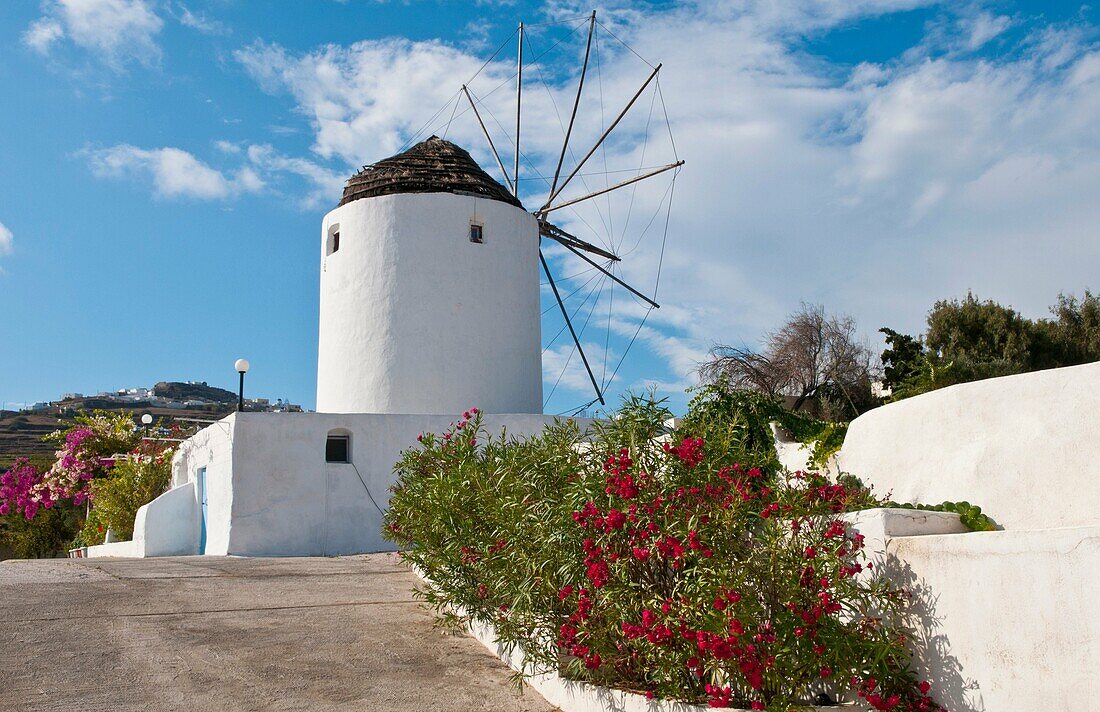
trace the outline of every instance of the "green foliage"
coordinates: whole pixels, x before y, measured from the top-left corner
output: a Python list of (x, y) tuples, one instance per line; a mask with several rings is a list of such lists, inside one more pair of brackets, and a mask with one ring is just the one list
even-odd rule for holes
[(954, 384), (1050, 368), (1075, 365), (1100, 360), (1100, 297), (1086, 290), (1083, 299), (1062, 295), (1051, 309), (1054, 319), (1029, 320), (1012, 309), (988, 300), (982, 301), (969, 292), (964, 300), (944, 300), (937, 302), (929, 313), (923, 341), (887, 328), (879, 329), (885, 334), (888, 346), (881, 356), (884, 368), (884, 385), (892, 389), (892, 401)]
[(102, 542), (106, 529), (110, 529), (119, 540), (128, 540), (132, 538), (137, 510), (167, 490), (171, 479), (171, 468), (170, 457), (159, 455), (141, 455), (115, 464), (108, 477), (92, 482), (92, 511), (82, 531), (85, 541)]
[[(823, 433), (828, 444), (843, 436), (841, 427), (789, 416), (773, 398), (709, 386), (697, 392), (684, 419), (672, 430), (667, 409), (651, 399), (631, 397), (614, 417), (583, 435), (573, 423), (558, 423), (531, 438), (484, 437), (477, 412), (441, 436), (423, 435), (420, 446), (404, 452), (385, 521), (386, 535), (404, 548), (403, 556), (433, 581), (420, 595), (451, 626), (472, 619), (492, 624), (505, 648), (521, 645), (538, 670), (563, 670), (568, 677), (714, 706), (761, 705), (773, 711), (803, 708), (818, 689), (850, 694), (857, 688), (886, 700), (894, 694), (906, 705), (924, 701), (903, 642), (906, 596), (877, 573), (864, 569), (861, 537), (847, 530), (837, 514), (880, 504), (854, 477), (833, 481), (820, 474), (784, 473), (778, 465), (769, 423), (777, 419), (800, 438)], [(937, 710), (929, 699), (922, 709)]]
[[(722, 383), (699, 386), (681, 426), (682, 430), (693, 432), (708, 432), (711, 428), (730, 429), (730, 436), (737, 437), (746, 454), (752, 453), (751, 464), (766, 467), (778, 467), (770, 423), (777, 422), (800, 443), (814, 444), (809, 463), (816, 467), (823, 467), (830, 457), (842, 447), (848, 424), (817, 419), (804, 412), (796, 412), (785, 407), (779, 399), (760, 392), (745, 390), (731, 390)], [(720, 442), (729, 442), (728, 435)]]
[(1100, 360), (1100, 295), (1095, 295), (1085, 289), (1084, 297), (1079, 300), (1073, 295), (1060, 294), (1057, 303), (1050, 308), (1054, 320), (1044, 322), (1052, 332), (1051, 339), (1060, 351), (1061, 358), (1066, 365)]
[(80, 527), (80, 520), (83, 514), (82, 508), (75, 507), (66, 502), (61, 502), (48, 509), (41, 509), (30, 521), (16, 511), (0, 518), (0, 543), (10, 548), (16, 558), (46, 558), (61, 555), (69, 548), (69, 543)]
[(879, 506), (927, 511), (949, 512), (958, 514), (962, 524), (972, 531), (997, 531), (997, 525), (986, 515), (982, 511), (980, 507), (965, 501), (954, 502), (946, 501), (937, 505), (914, 504), (908, 503), (899, 503), (888, 501)]
[(908, 382), (912, 382), (920, 377), (927, 364), (924, 354), (924, 347), (920, 340), (911, 336), (900, 333), (885, 327), (878, 330), (885, 335), (887, 346), (880, 355), (883, 366), (883, 386), (894, 391)]

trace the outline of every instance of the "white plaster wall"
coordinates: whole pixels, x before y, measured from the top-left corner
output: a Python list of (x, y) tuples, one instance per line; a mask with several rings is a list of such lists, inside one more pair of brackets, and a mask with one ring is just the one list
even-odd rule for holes
[(1008, 531), (893, 538), (886, 543), (886, 574), (912, 591), (920, 623), (913, 643), (920, 656), (919, 675), (934, 682), (938, 700), (953, 712), (999, 712), (1017, 710), (1094, 710), (1100, 708), (1100, 610), (1095, 601), (1100, 584), (1100, 526), (1023, 531)]
[[(228, 554), (233, 496), (232, 477), (233, 468), (234, 434), (240, 414), (234, 413), (207, 427), (181, 444), (173, 458), (173, 487), (196, 481), (198, 469), (207, 467), (206, 479), (208, 508), (206, 554)], [(200, 494), (197, 487), (191, 490), (195, 505), (195, 514), (192, 520), (193, 535), (196, 546), (200, 539), (201, 516), (200, 511)]]
[[(445, 415), (245, 413), (231, 416), (235, 420), (232, 460), (232, 524), (226, 553), (240, 555), (332, 555), (392, 550), (396, 547), (381, 537), (382, 514), (388, 503), (390, 486), (395, 482), (393, 467), (403, 450), (413, 446), (420, 432), (442, 432), (459, 416)], [(505, 425), (510, 434), (518, 436), (536, 434), (555, 418), (535, 414), (487, 415), (483, 427), (496, 436)], [(329, 431), (350, 432), (352, 464), (325, 463), (325, 444)], [(590, 421), (578, 419), (583, 428)]]
[(1100, 487), (1096, 485), (1097, 465), (1100, 460), (1100, 363), (959, 384), (872, 410), (851, 422), (838, 462), (839, 467), (873, 485), (879, 494), (890, 492), (896, 501), (933, 503), (964, 500), (978, 505), (999, 524), (1008, 529), (1032, 529), (1100, 524)]
[(190, 555), (199, 553), (199, 542), (198, 532), (200, 512), (195, 482), (188, 482), (169, 490), (139, 509), (136, 516), (133, 539), (135, 555), (141, 557), (154, 556)]
[[(526, 211), (496, 200), (445, 193), (388, 195), (357, 200), (331, 211), (322, 225), (317, 411), (337, 413), (425, 413), (458, 412), (473, 406), (495, 413), (542, 413), (542, 386), (537, 223)], [(484, 225), (484, 244), (474, 244), (468, 240), (471, 219)], [(340, 248), (330, 256), (325, 254), (329, 231), (339, 224)]]
[(87, 547), (87, 558), (93, 558), (107, 557), (116, 558), (131, 558), (139, 556), (133, 541), (123, 541), (119, 542), (106, 543)]

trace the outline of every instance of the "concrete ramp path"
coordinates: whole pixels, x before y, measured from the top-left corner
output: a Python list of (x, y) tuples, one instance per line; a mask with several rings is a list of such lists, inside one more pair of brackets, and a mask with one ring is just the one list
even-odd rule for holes
[(384, 711), (457, 710), (546, 711), (554, 709), (528, 686), (520, 694), (509, 684), (510, 671), (471, 637), (446, 635), (432, 626), (432, 618), (412, 597), (417, 580), (391, 553), (339, 558), (286, 558), (182, 557), (135, 560), (112, 559), (0, 561), (0, 710), (373, 710)]

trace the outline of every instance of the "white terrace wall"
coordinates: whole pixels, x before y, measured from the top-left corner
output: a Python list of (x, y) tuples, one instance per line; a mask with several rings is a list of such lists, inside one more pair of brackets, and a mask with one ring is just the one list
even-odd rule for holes
[(836, 464), (899, 502), (969, 501), (982, 507), (1005, 531), (956, 534), (929, 529), (930, 536), (908, 536), (916, 532), (868, 530), (868, 543), (880, 559), (880, 569), (914, 593), (921, 626), (914, 641), (923, 675), (935, 682), (940, 700), (953, 712), (993, 712), (1020, 710), (1100, 710), (1100, 608), (1095, 601), (1100, 581), (1100, 488), (1096, 478), (1100, 453), (1100, 363), (963, 384), (884, 406), (853, 420)]
[[(161, 506), (164, 516), (158, 518), (152, 508), (145, 517), (142, 535), (146, 541), (182, 542), (189, 527), (193, 534), (190, 553), (198, 553), (200, 519), (197, 487), (193, 486), (199, 469), (205, 467), (208, 492), (207, 553), (262, 556), (331, 555), (393, 550), (395, 546), (381, 537), (382, 515), (388, 504), (390, 486), (395, 482), (393, 467), (403, 450), (415, 444), (417, 434), (424, 432), (442, 433), (458, 415), (236, 413), (207, 428), (183, 444), (173, 463), (173, 484), (187, 494), (166, 493), (162, 498), (175, 497), (173, 507)], [(484, 429), (495, 436), (504, 428), (515, 436), (533, 435), (555, 420), (551, 415), (516, 414), (485, 416)], [(325, 462), (325, 443), (330, 432), (351, 435), (351, 464)], [(184, 512), (183, 501), (189, 496), (195, 507)], [(150, 547), (147, 555), (161, 555)], [(176, 534), (162, 533), (167, 526)], [(578, 419), (584, 428), (588, 421)]]
[(1100, 582), (1100, 526), (1018, 531), (896, 537), (887, 541), (882, 570), (897, 583), (911, 589), (919, 624), (914, 642), (920, 664), (917, 671), (936, 685), (937, 699), (952, 712), (1011, 712), (1018, 710), (1060, 712), (1100, 709), (1100, 610), (1095, 599)]
[(860, 477), (882, 495), (890, 492), (894, 501), (934, 503), (963, 500), (978, 505), (1007, 530), (1100, 525), (1100, 376), (1100, 363), (959, 384), (872, 410), (853, 421), (838, 459), (840, 469)]

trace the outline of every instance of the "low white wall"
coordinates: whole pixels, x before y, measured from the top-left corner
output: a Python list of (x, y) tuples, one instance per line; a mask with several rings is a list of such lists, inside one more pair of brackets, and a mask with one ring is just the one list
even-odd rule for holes
[(872, 410), (851, 422), (838, 462), (840, 469), (860, 477), (882, 495), (889, 492), (896, 501), (932, 503), (965, 500), (975, 504), (1007, 530), (1100, 525), (1100, 488), (1096, 484), (1097, 464), (1100, 460), (1100, 363), (959, 384)]
[(197, 536), (199, 511), (194, 482), (188, 482), (164, 493), (138, 510), (135, 522), (133, 542), (136, 556), (159, 556), (190, 555), (199, 553), (199, 541)]
[(122, 541), (90, 546), (87, 549), (87, 558), (100, 557), (130, 558), (138, 556), (135, 545), (133, 541)]
[(1100, 587), (1100, 530), (1099, 526), (1025, 531), (1008, 531), (893, 538), (887, 542), (882, 568), (893, 581), (911, 589), (920, 624), (913, 644), (919, 653), (918, 675), (934, 682), (938, 700), (953, 712), (996, 712), (1020, 710), (1092, 710), (1100, 708), (1100, 608), (1096, 603), (1096, 592)]
[[(210, 511), (215, 509), (215, 496), (231, 499), (231, 524), (225, 550), (213, 550), (208, 542), (207, 553), (295, 556), (345, 554), (394, 550), (394, 545), (381, 537), (382, 515), (388, 504), (390, 487), (396, 480), (393, 468), (403, 450), (415, 445), (418, 433), (426, 432), (442, 433), (458, 415), (241, 413), (233, 415), (231, 495), (211, 489)], [(504, 426), (514, 436), (533, 435), (555, 420), (551, 415), (486, 415), (483, 428), (496, 436)], [(331, 430), (351, 434), (351, 464), (325, 463), (325, 444)], [(214, 469), (208, 469), (208, 482)]]

